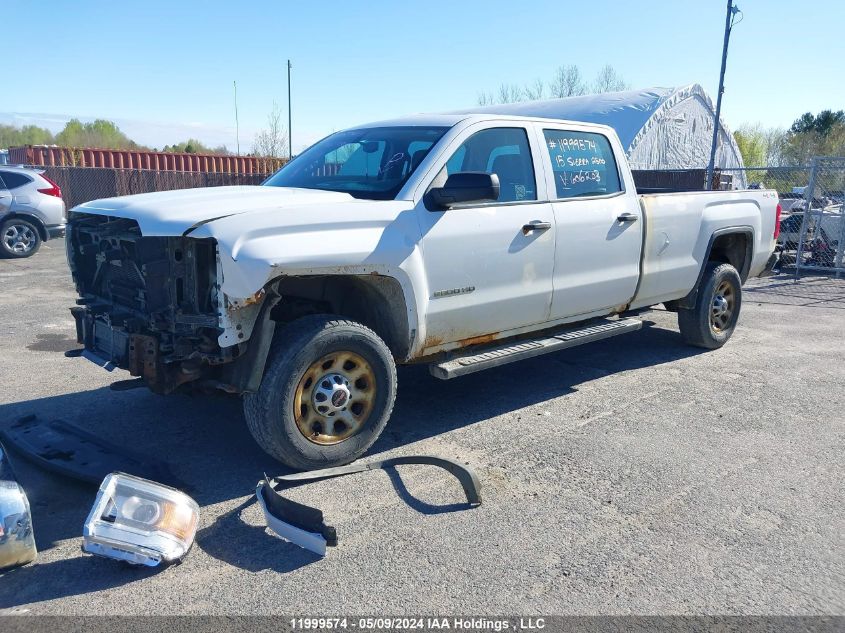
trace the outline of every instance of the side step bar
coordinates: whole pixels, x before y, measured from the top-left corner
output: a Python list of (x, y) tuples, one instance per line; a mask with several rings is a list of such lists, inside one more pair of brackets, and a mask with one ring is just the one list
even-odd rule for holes
[(634, 318), (624, 318), (616, 320), (602, 320), (591, 325), (575, 329), (569, 328), (534, 339), (527, 339), (509, 343), (497, 348), (487, 348), (477, 353), (453, 357), (440, 363), (429, 365), (429, 371), (434, 377), (445, 380), (533, 357), (639, 330), (642, 326), (642, 321)]

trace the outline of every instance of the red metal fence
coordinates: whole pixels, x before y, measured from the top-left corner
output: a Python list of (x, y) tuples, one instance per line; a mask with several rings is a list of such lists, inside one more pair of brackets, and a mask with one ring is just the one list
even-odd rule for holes
[(39, 166), (91, 167), (164, 171), (241, 174), (268, 174), (274, 172), (285, 163), (285, 159), (243, 156), (162, 152), (89, 148), (75, 148), (48, 146), (31, 146), (11, 147), (9, 151), (9, 163), (14, 164), (23, 164)]
[(45, 166), (45, 175), (58, 184), (68, 209), (90, 200), (150, 192), (189, 188), (240, 185), (259, 185), (270, 174), (257, 174), (213, 173), (79, 167)]

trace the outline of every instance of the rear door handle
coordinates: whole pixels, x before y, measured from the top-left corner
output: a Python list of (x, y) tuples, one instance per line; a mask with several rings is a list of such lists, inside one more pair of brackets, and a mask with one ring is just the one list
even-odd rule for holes
[(534, 231), (543, 231), (551, 229), (552, 225), (550, 222), (546, 222), (537, 220), (535, 220), (523, 225), (522, 232), (526, 235)]
[(617, 221), (625, 223), (630, 222), (634, 222), (638, 220), (638, 216), (635, 214), (626, 212), (621, 214), (617, 217)]

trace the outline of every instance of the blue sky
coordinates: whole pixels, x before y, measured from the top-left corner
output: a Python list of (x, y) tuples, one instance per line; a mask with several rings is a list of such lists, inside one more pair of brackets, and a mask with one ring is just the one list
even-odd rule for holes
[[(411, 113), (475, 106), (479, 91), (495, 90), (500, 83), (525, 83), (550, 78), (560, 64), (577, 64), (590, 79), (603, 64), (612, 64), (633, 87), (670, 86), (699, 82), (715, 99), (726, 3), (721, 0), (634, 1), (614, 0), (407, 1), (159, 0), (2, 0), (4, 57), (7, 62), (21, 56), (27, 60), (0, 92), (0, 123), (33, 123), (59, 129), (69, 116), (113, 119), (138, 142), (158, 146), (190, 137), (235, 148), (232, 81), (238, 80), (241, 150), (248, 150), (276, 100), (287, 114), (285, 59), (293, 62), (293, 142), (295, 151), (330, 132), (356, 124)], [(803, 112), (845, 108), (845, 81), (841, 70), (845, 54), (845, 4), (840, 0), (736, 0), (745, 17), (732, 34), (723, 116), (731, 128), (747, 121), (786, 127)]]

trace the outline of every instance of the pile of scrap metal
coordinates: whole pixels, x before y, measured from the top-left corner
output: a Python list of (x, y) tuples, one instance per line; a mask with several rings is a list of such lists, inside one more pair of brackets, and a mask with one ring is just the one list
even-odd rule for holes
[[(83, 551), (96, 555), (137, 565), (155, 567), (181, 561), (192, 548), (199, 522), (199, 507), (195, 500), (176, 488), (124, 472), (108, 472), (102, 481), (96, 499), (83, 527)], [(469, 507), (477, 507), (481, 502), (479, 480), (469, 468), (453, 460), (431, 456), (406, 456), (269, 478), (265, 475), (257, 485), (255, 493), (269, 529), (282, 538), (324, 557), (327, 546), (337, 546), (337, 529), (326, 524), (321, 510), (293, 501), (282, 494), (287, 490), (304, 483), (407, 464), (435, 465), (454, 475), (462, 485)], [(55, 442), (60, 438), (70, 444), (83, 436), (88, 469), (75, 468), (72, 450), (64, 451), (60, 473), (90, 482), (102, 474), (90, 470), (91, 461), (100, 469), (106, 466), (131, 469), (140, 463), (137, 457), (65, 423), (50, 422), (38, 432), (34, 415), (19, 421), (18, 429), (27, 424), (29, 440), (14, 443), (16, 448), (36, 463), (51, 468), (50, 460), (44, 458), (43, 442)], [(25, 493), (15, 477), (5, 450), (0, 447), (0, 569), (23, 565), (36, 559), (36, 550), (29, 504)], [(3, 435), (7, 439), (21, 440), (7, 429)], [(166, 472), (159, 464), (156, 469)], [(155, 465), (147, 462), (148, 469)]]

